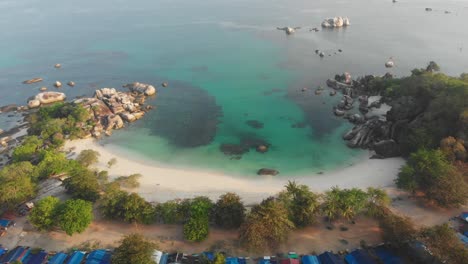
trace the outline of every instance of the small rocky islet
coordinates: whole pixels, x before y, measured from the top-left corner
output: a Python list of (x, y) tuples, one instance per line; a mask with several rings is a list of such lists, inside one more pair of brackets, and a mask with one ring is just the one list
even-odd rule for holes
[[(80, 105), (90, 113), (86, 122), (77, 123), (77, 129), (84, 131), (82, 139), (92, 137), (99, 138), (103, 135), (111, 135), (113, 130), (124, 127), (125, 122), (130, 123), (142, 118), (148, 110), (154, 109), (151, 105), (146, 105), (145, 100), (148, 96), (152, 96), (156, 94), (156, 89), (153, 85), (136, 82), (124, 85), (130, 91), (118, 91), (113, 88), (102, 88), (96, 90), (93, 97), (81, 98), (75, 99), (67, 103), (74, 105)], [(28, 123), (25, 118), (39, 108), (56, 103), (63, 102), (67, 99), (65, 93), (52, 91), (44, 91), (47, 89), (41, 89), (41, 92), (28, 100), (27, 106), (7, 105), (0, 108), (0, 113), (14, 112), (19, 114), (18, 126), (6, 131), (1, 131), (2, 137), (0, 139), (0, 151), (2, 162), (6, 159), (6, 163), (11, 157), (11, 152), (16, 146), (20, 145), (27, 132), (22, 132), (29, 127)], [(35, 82), (23, 82), (27, 85)]]

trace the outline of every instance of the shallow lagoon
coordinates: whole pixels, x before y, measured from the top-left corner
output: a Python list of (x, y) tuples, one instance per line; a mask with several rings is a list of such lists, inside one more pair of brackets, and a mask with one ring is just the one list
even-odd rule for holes
[[(0, 44), (0, 88), (4, 91), (0, 103), (23, 103), (43, 85), (51, 87), (54, 80), (76, 81), (77, 86), (63, 88), (69, 97), (88, 95), (97, 87), (120, 87), (124, 83), (138, 81), (158, 84), (169, 80), (169, 88), (160, 87), (157, 98), (150, 101), (158, 108), (140, 121), (106, 139), (102, 143), (145, 157), (147, 161), (175, 166), (215, 170), (231, 174), (254, 175), (258, 168), (267, 167), (278, 169), (282, 175), (301, 175), (349, 165), (362, 155), (363, 151), (347, 149), (340, 136), (350, 126), (332, 115), (332, 106), (338, 98), (329, 96), (326, 91), (319, 97), (312, 92), (336, 73), (348, 71), (355, 76), (368, 73), (385, 74), (384, 62), (392, 55), (397, 62), (392, 72), (398, 75), (408, 74), (412, 68), (424, 66), (429, 60), (436, 60), (447, 73), (455, 75), (468, 70), (468, 31), (462, 26), (468, 15), (468, 1), (402, 1), (394, 4), (389, 1), (362, 0), (356, 1), (242, 1), (184, 1), (180, 0), (98, 1), (85, 0), (75, 2), (26, 0), (0, 2), (2, 40)], [(225, 155), (218, 149), (222, 143), (237, 143), (246, 139), (263, 139), (272, 145), (265, 155), (252, 150), (237, 160)], [(309, 28), (318, 27), (324, 17), (346, 15), (352, 20), (349, 28), (309, 32)], [(274, 28), (287, 25), (304, 27), (292, 36), (287, 36)], [(45, 82), (34, 85), (22, 85), (21, 81), (37, 76), (45, 77)], [(246, 124), (250, 119), (263, 123), (263, 128), (254, 128)], [(327, 55), (321, 60), (315, 53), (316, 48), (325, 51)], [(57, 62), (64, 66), (57, 70), (52, 67)], [(424, 7), (433, 7), (433, 12), (425, 12)], [(303, 87), (310, 88), (306, 93), (301, 91)]]

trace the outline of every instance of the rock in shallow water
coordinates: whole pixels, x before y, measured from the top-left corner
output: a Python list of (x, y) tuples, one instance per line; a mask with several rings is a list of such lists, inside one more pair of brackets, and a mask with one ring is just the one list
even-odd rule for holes
[(257, 120), (250, 120), (246, 121), (246, 124), (251, 127), (256, 129), (260, 129), (264, 127), (264, 124), (261, 122)]
[(147, 96), (155, 95), (156, 91), (155, 87), (149, 84), (140, 83), (138, 82), (134, 82), (136, 83), (127, 84), (122, 87), (124, 87), (130, 89), (130, 91), (146, 95)]
[(278, 171), (274, 169), (264, 168), (257, 170), (257, 175), (266, 175), (275, 176), (279, 174), (279, 171)]

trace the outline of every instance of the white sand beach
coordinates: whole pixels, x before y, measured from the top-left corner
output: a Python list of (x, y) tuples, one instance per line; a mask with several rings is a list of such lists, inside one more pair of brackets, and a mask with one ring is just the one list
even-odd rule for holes
[[(94, 166), (100, 170), (108, 170), (110, 179), (120, 176), (138, 173), (143, 176), (140, 180), (140, 188), (133, 190), (149, 201), (161, 202), (179, 198), (189, 198), (200, 195), (207, 196), (215, 200), (222, 194), (228, 192), (234, 192), (240, 195), (246, 204), (256, 203), (269, 196), (278, 193), (288, 181), (293, 179), (302, 184), (306, 184), (314, 191), (325, 191), (334, 186), (345, 188), (389, 187), (394, 185), (393, 181), (404, 162), (403, 158), (393, 158), (382, 160), (365, 158), (351, 166), (331, 171), (326, 171), (322, 174), (315, 174), (308, 176), (289, 178), (278, 176), (252, 176), (252, 178), (242, 177), (233, 177), (219, 173), (177, 168), (166, 168), (158, 164), (154, 165), (147, 161), (143, 162), (125, 152), (123, 149), (117, 149), (111, 146), (103, 146), (93, 139), (69, 141), (65, 144), (65, 149), (72, 149), (77, 154), (86, 149), (92, 149), (100, 153), (99, 163)], [(111, 158), (117, 158), (117, 163), (109, 169), (106, 164)]]

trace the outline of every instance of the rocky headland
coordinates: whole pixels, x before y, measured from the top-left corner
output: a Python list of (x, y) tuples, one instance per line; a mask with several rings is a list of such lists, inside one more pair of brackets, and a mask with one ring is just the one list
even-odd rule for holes
[[(463, 75), (460, 79), (453, 78), (448, 83), (449, 77), (442, 74), (435, 73), (439, 67), (432, 61), (426, 69), (414, 69), (410, 77), (394, 78), (389, 72), (383, 76), (368, 75), (352, 80), (348, 74), (338, 75), (327, 81), (327, 85), (335, 91), (342, 94), (342, 98), (333, 109), (335, 115), (344, 118), (355, 125), (351, 130), (344, 134), (343, 138), (351, 148), (363, 148), (375, 151), (374, 158), (386, 158), (400, 156), (405, 156), (421, 146), (438, 146), (440, 140), (448, 135), (454, 135), (462, 139), (466, 139), (466, 125), (462, 115), (457, 114), (463, 106), (463, 96), (454, 96), (456, 89), (451, 87), (452, 83), (462, 82)], [(449, 87), (444, 90), (436, 87)]]

